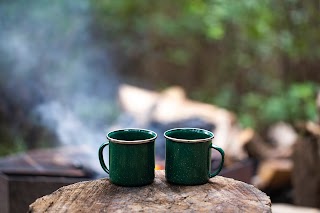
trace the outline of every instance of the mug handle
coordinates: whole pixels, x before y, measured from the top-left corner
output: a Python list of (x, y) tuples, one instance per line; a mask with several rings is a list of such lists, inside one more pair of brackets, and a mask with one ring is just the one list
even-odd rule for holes
[(100, 163), (101, 166), (104, 171), (109, 174), (109, 170), (105, 164), (103, 156), (103, 150), (107, 145), (108, 147), (109, 143), (104, 143), (100, 146), (98, 154)]
[[(220, 165), (219, 166), (217, 170), (213, 173), (209, 173), (209, 178), (211, 178), (219, 174), (222, 169), (224, 162), (224, 153), (223, 149), (215, 145), (211, 144), (209, 148), (212, 148), (216, 150), (220, 153), (222, 158), (221, 159)], [(209, 156), (209, 159), (211, 159), (211, 156)]]

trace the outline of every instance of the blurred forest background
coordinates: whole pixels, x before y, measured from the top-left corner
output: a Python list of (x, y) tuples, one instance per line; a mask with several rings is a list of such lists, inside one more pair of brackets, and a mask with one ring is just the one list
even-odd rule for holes
[(292, 122), (301, 119), (315, 119), (315, 98), (316, 84), (320, 79), (319, 70), (320, 46), (320, 2), (312, 0), (286, 0), (282, 1), (268, 0), (257, 1), (253, 0), (226, 1), (214, 0), (196, 0), (164, 1), (151, 3), (143, 0), (130, 2), (123, 0), (115, 2), (105, 1), (93, 1), (97, 27), (101, 39), (112, 40), (117, 51), (121, 56), (116, 58), (121, 66), (121, 71), (128, 75), (136, 76), (137, 81), (144, 77), (161, 88), (173, 84), (181, 85), (187, 89), (192, 98), (221, 106), (231, 110), (237, 113), (242, 124), (262, 130), (272, 123), (281, 120)]
[[(69, 13), (73, 5), (82, 5), (80, 10), (90, 17), (86, 30), (94, 42), (94, 46), (99, 46), (101, 60), (112, 61), (112, 68), (100, 72), (107, 78), (112, 74), (118, 76), (119, 81), (157, 90), (161, 90), (172, 85), (179, 85), (186, 89), (188, 96), (193, 99), (224, 107), (236, 113), (241, 124), (245, 127), (252, 127), (262, 133), (272, 124), (278, 121), (294, 123), (300, 120), (316, 120), (315, 98), (320, 78), (320, 2), (316, 0), (236, 0), (189, 0), (163, 1), (138, 0), (134, 1), (120, 0), (63, 1), (59, 0), (52, 6), (52, 1), (31, 1), (28, 5), (22, 1), (0, 0), (0, 24), (2, 33), (5, 33), (5, 25), (10, 25), (9, 19), (24, 18), (28, 12), (28, 8), (36, 4), (48, 10), (59, 8), (67, 8), (64, 13)], [(33, 116), (30, 109), (34, 107), (34, 102), (28, 104), (28, 96), (37, 96), (40, 103), (50, 95), (40, 89), (45, 95), (39, 95), (39, 89), (27, 90), (20, 86), (23, 76), (8, 89), (7, 84), (7, 72), (11, 73), (10, 62), (5, 51), (0, 51), (0, 138), (0, 156), (41, 146), (50, 146), (54, 144), (51, 133), (41, 126)], [(91, 113), (111, 122), (117, 112), (116, 105), (112, 110), (109, 105), (94, 102), (98, 109), (107, 108), (107, 113), (89, 109), (82, 114)], [(75, 24), (69, 21), (67, 16), (62, 16), (60, 25), (67, 38)], [(31, 68), (47, 75), (52, 69), (52, 62), (43, 66)], [(32, 17), (46, 25), (46, 14), (32, 13)], [(58, 74), (60, 79), (77, 72), (69, 71), (70, 66)], [(29, 80), (37, 82), (37, 73)], [(30, 29), (42, 29), (37, 24)], [(21, 93), (24, 93), (25, 100), (19, 99)], [(50, 36), (55, 37), (55, 27)], [(49, 45), (48, 52), (53, 47)], [(10, 89), (16, 93), (7, 92)], [(25, 8), (20, 15), (21, 8)], [(50, 67), (45, 74), (46, 67)], [(108, 97), (99, 96), (100, 99)], [(30, 41), (35, 37), (31, 36)], [(40, 56), (37, 60), (42, 60)], [(49, 76), (48, 81), (52, 81)]]

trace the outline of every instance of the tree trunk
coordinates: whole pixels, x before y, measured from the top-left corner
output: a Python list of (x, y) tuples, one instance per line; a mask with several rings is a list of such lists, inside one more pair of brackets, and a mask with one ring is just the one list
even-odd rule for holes
[(305, 125), (303, 134), (298, 140), (295, 146), (293, 157), (294, 166), (293, 168), (292, 177), (294, 189), (294, 200), (295, 204), (305, 206), (320, 208), (320, 171), (319, 167), (320, 163), (320, 125), (312, 122), (307, 122)]

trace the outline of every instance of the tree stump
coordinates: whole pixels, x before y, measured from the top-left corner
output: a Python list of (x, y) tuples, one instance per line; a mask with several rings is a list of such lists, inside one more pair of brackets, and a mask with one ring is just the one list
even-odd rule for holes
[(293, 191), (294, 201), (296, 205), (306, 206), (311, 207), (320, 208), (320, 171), (319, 167), (320, 161), (320, 125), (312, 122), (307, 122), (302, 129), (302, 134), (296, 143), (293, 155), (293, 161), (294, 163), (292, 175), (293, 187)]
[(108, 179), (102, 179), (91, 181), (81, 182), (63, 187), (51, 194), (37, 199), (29, 208), (29, 212), (112, 212), (135, 212), (139, 211), (144, 212), (224, 212), (271, 212), (271, 202), (268, 196), (253, 186), (233, 179), (217, 176), (211, 179), (207, 184), (195, 186), (185, 186), (171, 185), (165, 181), (164, 171), (156, 171), (156, 177), (154, 183), (150, 185), (142, 187), (122, 187), (111, 184)]

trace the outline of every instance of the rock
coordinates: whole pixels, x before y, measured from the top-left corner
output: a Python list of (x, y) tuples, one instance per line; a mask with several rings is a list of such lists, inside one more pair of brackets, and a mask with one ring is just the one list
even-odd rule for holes
[(165, 180), (164, 171), (156, 171), (156, 177), (154, 183), (150, 185), (142, 187), (121, 187), (111, 184), (108, 179), (100, 179), (92, 181), (81, 182), (63, 187), (51, 194), (40, 198), (30, 205), (29, 212), (113, 212), (135, 212), (139, 211), (144, 212), (225, 212), (271, 212), (271, 202), (268, 196), (253, 186), (228, 178), (217, 176), (211, 179), (207, 184), (195, 186), (180, 186), (168, 184)]

